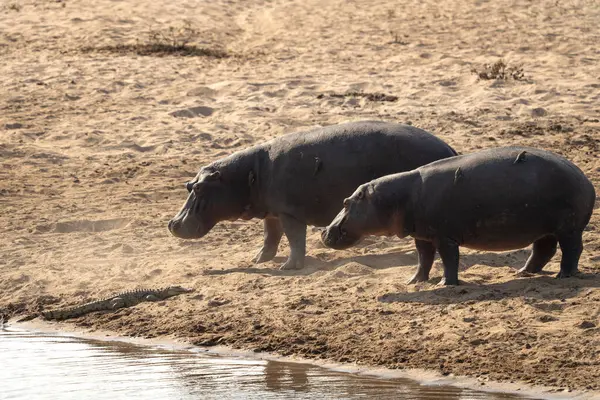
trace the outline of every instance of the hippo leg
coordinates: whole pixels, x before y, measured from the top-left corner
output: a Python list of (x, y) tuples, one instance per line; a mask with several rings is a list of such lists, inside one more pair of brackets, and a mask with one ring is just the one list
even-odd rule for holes
[(447, 238), (438, 240), (437, 248), (444, 267), (444, 276), (438, 284), (439, 286), (458, 285), (459, 283), (458, 279), (459, 261), (459, 247), (456, 242)]
[(546, 236), (536, 240), (533, 244), (533, 250), (524, 267), (517, 272), (521, 273), (539, 273), (555, 254), (557, 249), (557, 239), (553, 236)]
[(264, 230), (264, 241), (263, 246), (256, 256), (253, 260), (257, 264), (270, 261), (276, 256), (279, 244), (283, 234), (283, 230), (279, 218), (268, 217), (263, 220)]
[(306, 237), (307, 225), (288, 215), (282, 214), (280, 218), (284, 233), (288, 239), (290, 246), (290, 256), (286, 262), (280, 266), (280, 270), (285, 270), (302, 269), (304, 266), (304, 261), (306, 249)]
[(560, 270), (556, 278), (564, 278), (574, 276), (578, 271), (578, 264), (581, 253), (583, 249), (582, 237), (582, 233), (578, 232), (577, 234), (561, 237), (558, 238), (562, 254)]
[(436, 249), (433, 243), (421, 240), (415, 239), (415, 243), (418, 254), (418, 265), (416, 273), (407, 281), (407, 284), (413, 284), (419, 282), (424, 282), (428, 281), (431, 268), (434, 260), (435, 254)]

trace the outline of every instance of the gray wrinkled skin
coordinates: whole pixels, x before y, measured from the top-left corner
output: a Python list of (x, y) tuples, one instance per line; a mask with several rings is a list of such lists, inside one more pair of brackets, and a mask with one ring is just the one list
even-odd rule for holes
[(236, 153), (203, 167), (195, 178), (186, 185), (190, 194), (182, 209), (169, 223), (170, 234), (183, 239), (203, 238), (219, 221), (258, 218), (264, 219), (264, 244), (254, 261), (258, 263), (269, 261), (275, 257), (279, 243), (284, 232), (290, 243), (291, 255), (281, 269), (298, 269), (303, 267), (305, 254), (307, 225), (326, 226), (336, 215), (343, 200), (359, 185), (375, 178), (397, 172), (407, 171), (440, 159), (457, 155), (454, 150), (438, 138), (420, 129), (406, 125), (374, 121), (363, 121), (324, 127), (308, 131), (289, 134)]
[(400, 237), (412, 236), (416, 240), (419, 263), (416, 274), (407, 283), (428, 281), (436, 249), (444, 265), (444, 277), (439, 284), (458, 285), (459, 246), (480, 250), (503, 251), (523, 248), (533, 243), (533, 252), (520, 273), (539, 273), (556, 252), (558, 244), (561, 248), (562, 256), (559, 277), (568, 277), (578, 272), (578, 263), (582, 248), (582, 232), (589, 221), (594, 207), (595, 197), (594, 187), (580, 169), (566, 159), (547, 151), (523, 147), (504, 147), (438, 161), (409, 172), (389, 175), (359, 186), (352, 195), (344, 201), (344, 207), (322, 234), (322, 241), (326, 246), (338, 249), (349, 248), (365, 235), (396, 235)]

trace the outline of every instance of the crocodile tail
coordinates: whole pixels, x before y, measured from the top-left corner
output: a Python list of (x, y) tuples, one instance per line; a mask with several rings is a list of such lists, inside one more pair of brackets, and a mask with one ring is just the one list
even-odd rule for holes
[(30, 314), (32, 315), (28, 315), (18, 320), (17, 319), (17, 323), (29, 321), (34, 319), (38, 317), (40, 315), (36, 314)]

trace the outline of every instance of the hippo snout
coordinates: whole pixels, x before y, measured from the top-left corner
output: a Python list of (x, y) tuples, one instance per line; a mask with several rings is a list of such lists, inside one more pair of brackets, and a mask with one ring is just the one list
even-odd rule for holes
[(331, 225), (321, 232), (321, 240), (324, 245), (331, 248), (339, 250), (347, 249), (357, 243), (361, 238), (350, 234), (345, 230), (339, 226), (335, 225)]
[(176, 237), (183, 239), (191, 239), (200, 237), (199, 226), (198, 224), (191, 224), (190, 221), (186, 221), (182, 218), (172, 218), (168, 223), (168, 229), (171, 234)]
[(179, 214), (168, 222), (167, 226), (170, 233), (174, 236), (181, 239), (199, 239), (206, 235), (214, 226), (215, 222), (205, 219), (201, 219), (194, 215), (188, 212), (184, 212)]
[(184, 229), (182, 229), (182, 220), (180, 219), (174, 219), (176, 218), (172, 219), (168, 222), (168, 229), (171, 234), (176, 237), (182, 238), (186, 238), (187, 237), (186, 233)]
[(180, 222), (172, 219), (173, 220), (170, 220), (168, 224), (168, 228), (171, 233), (173, 233), (173, 231), (178, 229), (180, 226)]

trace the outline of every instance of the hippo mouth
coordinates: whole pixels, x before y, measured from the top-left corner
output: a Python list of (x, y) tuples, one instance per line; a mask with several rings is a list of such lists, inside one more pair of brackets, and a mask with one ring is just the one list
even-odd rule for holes
[(324, 245), (330, 248), (338, 250), (342, 250), (351, 247), (359, 242), (362, 236), (349, 233), (346, 229), (343, 228), (341, 224), (339, 225), (331, 225), (324, 229), (321, 233), (321, 240)]
[(192, 196), (190, 196), (184, 207), (174, 218), (169, 221), (168, 226), (169, 232), (174, 236), (183, 239), (198, 239), (203, 237), (213, 228), (216, 223), (202, 218), (198, 215), (202, 201)]

